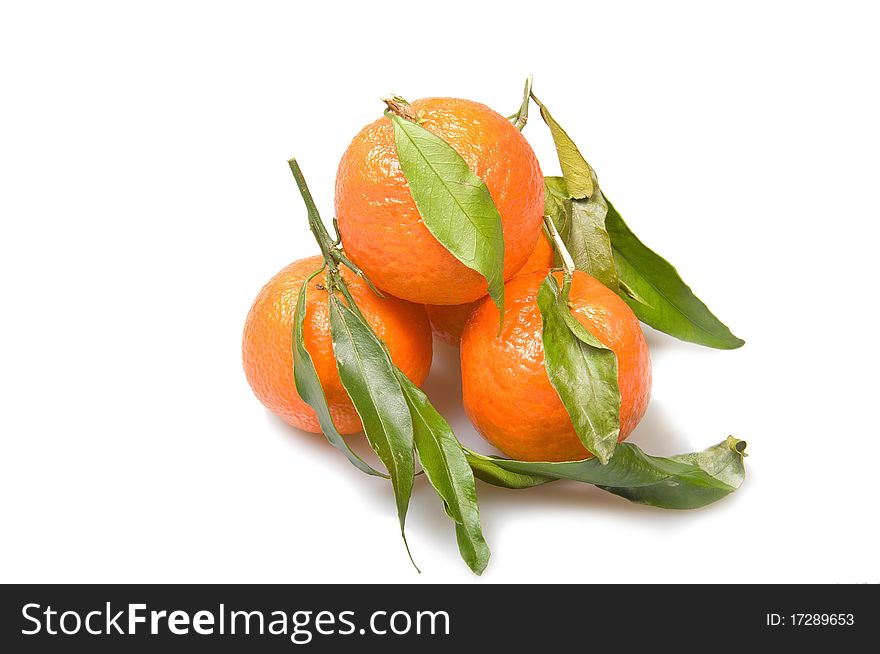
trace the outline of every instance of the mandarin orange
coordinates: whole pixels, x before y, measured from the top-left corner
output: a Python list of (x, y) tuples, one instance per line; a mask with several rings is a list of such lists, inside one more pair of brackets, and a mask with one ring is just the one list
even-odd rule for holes
[[(298, 395), (293, 377), (292, 332), (298, 295), (303, 282), (324, 262), (319, 255), (294, 262), (275, 275), (259, 293), (246, 320), (242, 348), (245, 373), (254, 393), (267, 408), (293, 426), (315, 433), (322, 432), (314, 411)], [(387, 344), (393, 360), (414, 383), (421, 385), (429, 371), (432, 358), (432, 336), (423, 306), (388, 296), (380, 298), (358, 277), (344, 269), (343, 276), (356, 303), (377, 335)], [(334, 356), (329, 326), (329, 309), (324, 273), (313, 278), (307, 291), (303, 334), (306, 347), (312, 358), (335, 424), (340, 433), (347, 434), (361, 431), (361, 422), (340, 380)]]
[[(391, 120), (385, 116), (365, 127), (354, 139), (342, 157), (336, 178), (335, 209), (343, 246), (347, 254), (380, 289), (394, 295), (417, 303), (451, 305), (475, 301), (487, 293), (487, 283), (481, 275), (458, 261), (428, 230), (415, 204), (398, 159)], [(445, 140), (467, 163), (470, 168), (486, 185), (501, 217), (505, 245), (504, 278), (509, 279), (522, 267), (535, 247), (541, 228), (544, 203), (543, 177), (535, 154), (521, 133), (504, 117), (482, 104), (454, 98), (428, 98), (413, 102), (410, 106), (420, 120), (420, 125)]]
[[(584, 459), (590, 455), (577, 436), (566, 411), (546, 372), (542, 339), (542, 320), (536, 296), (547, 273), (539, 272), (516, 277), (507, 283), (504, 326), (498, 335), (499, 313), (492, 301), (481, 301), (465, 326), (461, 341), (462, 387), (465, 410), (480, 433), (499, 450), (516, 459), (535, 461), (560, 461)], [(650, 397), (651, 367), (648, 348), (638, 320), (631, 310), (618, 296), (592, 277), (579, 271), (574, 274), (570, 296), (571, 311), (575, 318), (605, 345), (614, 351), (618, 360), (618, 379), (621, 397), (620, 422), (620, 441), (629, 436), (644, 414)], [(555, 273), (561, 285), (562, 273)]]

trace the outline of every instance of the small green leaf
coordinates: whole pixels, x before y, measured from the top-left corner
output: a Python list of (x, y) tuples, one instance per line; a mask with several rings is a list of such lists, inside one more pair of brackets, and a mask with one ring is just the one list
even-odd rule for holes
[(566, 293), (561, 292), (553, 275), (549, 274), (538, 292), (538, 302), (543, 322), (543, 343), (546, 369), (551, 382), (568, 412), (576, 433), (586, 448), (604, 464), (613, 456), (619, 433), (620, 394), (618, 386), (618, 372), (616, 355), (591, 334), (569, 311)]
[(422, 466), (429, 481), (443, 501), (448, 515), (454, 521), (458, 546), (463, 559), (474, 573), (481, 574), (488, 563), (490, 552), (482, 533), (474, 477), (461, 446), (448, 424), (431, 404), (425, 394), (398, 369), (397, 376), (406, 397), (412, 415), (415, 445)]
[(545, 190), (545, 207), (547, 199), (546, 196), (551, 196), (559, 200), (564, 200), (572, 197), (569, 193), (567, 185), (563, 177), (557, 176), (544, 176)]
[(570, 198), (564, 179), (557, 176), (548, 176), (544, 177), (545, 193), (545, 198), (544, 215), (550, 217), (556, 227), (557, 231), (561, 234), (565, 233), (569, 216), (565, 210), (565, 204)]
[(561, 234), (578, 269), (595, 278), (608, 288), (616, 291), (618, 287), (618, 276), (612, 250), (610, 239), (605, 227), (605, 216), (607, 209), (601, 190), (596, 187), (593, 194), (589, 199), (573, 199), (566, 202), (564, 206), (569, 218), (566, 222), (567, 226), (566, 233)]
[(335, 426), (312, 359), (304, 343), (303, 332), (305, 316), (305, 302), (307, 289), (311, 280), (320, 273), (322, 269), (313, 272), (302, 285), (299, 292), (295, 312), (293, 335), (293, 347), (294, 375), (297, 392), (304, 401), (315, 411), (320, 425), (328, 441), (345, 455), (353, 465), (367, 474), (384, 477), (389, 476), (374, 469), (353, 452)]
[(741, 486), (745, 476), (744, 458), (745, 442), (730, 437), (719, 444), (700, 452), (664, 458), (649, 456), (633, 444), (620, 443), (612, 460), (604, 466), (595, 458), (572, 462), (526, 462), (481, 455), (466, 449), (469, 463), (481, 479), (495, 485), (510, 488), (523, 488), (560, 479), (567, 479), (596, 485), (600, 488), (634, 502), (669, 509), (693, 509), (708, 505), (723, 498)]
[(711, 313), (707, 306), (694, 295), (673, 266), (642, 243), (628, 227), (612, 204), (606, 200), (608, 211), (605, 224), (613, 246), (614, 258), (623, 291), (621, 296), (629, 305), (640, 320), (657, 329), (680, 339), (719, 349), (734, 349), (743, 345), (745, 341), (733, 335), (729, 329)]
[(532, 97), (538, 105), (541, 115), (550, 130), (556, 149), (563, 175), (572, 198), (583, 199), (592, 196), (594, 188), (592, 170), (573, 141), (551, 115), (545, 106), (532, 93)]
[[(545, 177), (545, 215), (550, 217), (573, 259), (577, 268), (599, 280), (602, 284), (617, 292), (619, 287), (619, 282), (610, 239), (605, 226), (607, 206), (595, 175), (591, 170), (594, 187), (592, 196), (585, 199), (575, 199), (571, 197), (564, 179), (560, 177)], [(561, 265), (557, 252), (556, 258), (557, 264)]]
[(335, 295), (330, 295), (330, 325), (333, 347), (340, 378), (360, 417), (368, 440), (389, 472), (395, 495), (401, 531), (405, 544), (404, 525), (414, 479), (414, 448), (413, 425), (408, 404), (396, 375), (396, 368), (381, 341), (357, 313), (340, 301)]
[(407, 180), (413, 199), (426, 226), (435, 238), (464, 265), (482, 274), (487, 280), (489, 294), (504, 316), (504, 241), (500, 215), (486, 185), (468, 166), (464, 159), (441, 138), (415, 123), (394, 114), (388, 114), (394, 129), (395, 143), (401, 168)]
[(569, 217), (566, 223), (566, 232), (561, 235), (578, 269), (583, 271), (595, 278), (607, 287), (617, 292), (619, 285), (617, 272), (612, 250), (610, 238), (606, 230), (606, 219), (607, 207), (603, 194), (596, 183), (592, 196), (587, 199), (571, 199), (563, 205)]

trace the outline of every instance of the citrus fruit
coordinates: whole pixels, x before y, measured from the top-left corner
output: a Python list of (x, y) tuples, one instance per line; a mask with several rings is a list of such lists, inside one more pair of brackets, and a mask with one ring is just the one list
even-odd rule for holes
[[(242, 346), (245, 373), (254, 393), (267, 408), (293, 426), (315, 433), (322, 432), (314, 411), (297, 394), (293, 374), (292, 335), (297, 299), (301, 286), (311, 273), (321, 267), (323, 258), (316, 256), (294, 262), (275, 275), (260, 291), (247, 317)], [(343, 276), (356, 303), (377, 335), (387, 344), (393, 360), (414, 383), (420, 385), (429, 373), (432, 357), (432, 336), (425, 311), (422, 306), (387, 296), (381, 299), (357, 276), (344, 269)], [(361, 431), (361, 422), (340, 380), (334, 356), (329, 326), (328, 294), (323, 273), (312, 280), (307, 291), (303, 332), (304, 343), (311, 356), (337, 429), (343, 435)]]
[[(384, 117), (362, 128), (343, 155), (336, 178), (335, 209), (344, 251), (380, 289), (394, 295), (417, 303), (452, 305), (475, 301), (487, 293), (487, 283), (481, 275), (458, 261), (428, 230), (416, 206), (399, 163), (390, 118)], [(507, 119), (484, 105), (467, 100), (448, 98), (428, 98), (413, 102), (410, 106), (420, 120), (420, 125), (446, 141), (467, 163), (469, 167), (486, 185), (501, 217), (505, 244), (504, 278), (509, 279), (523, 266), (534, 248), (541, 228), (544, 203), (543, 177), (536, 157), (527, 141)]]
[[(535, 461), (560, 461), (584, 459), (590, 455), (577, 437), (568, 415), (546, 372), (542, 339), (542, 317), (536, 301), (539, 288), (547, 274), (539, 272), (516, 277), (507, 283), (504, 326), (498, 335), (499, 313), (492, 301), (481, 302), (465, 326), (461, 341), (462, 387), (465, 410), (480, 433), (499, 450), (516, 459)], [(620, 441), (630, 434), (644, 414), (650, 397), (651, 369), (648, 348), (636, 316), (618, 296), (592, 277), (579, 271), (574, 274), (570, 296), (571, 313), (600, 341), (615, 352), (618, 360), (618, 379), (621, 397), (620, 420)], [(556, 273), (560, 285), (563, 275)]]
[[(435, 336), (443, 342), (458, 347), (462, 331), (467, 320), (479, 301), (471, 303), (456, 305), (426, 305), (427, 313)], [(520, 275), (540, 271), (546, 272), (553, 264), (554, 256), (554, 249), (543, 233), (539, 237), (535, 248), (526, 263), (516, 274)]]

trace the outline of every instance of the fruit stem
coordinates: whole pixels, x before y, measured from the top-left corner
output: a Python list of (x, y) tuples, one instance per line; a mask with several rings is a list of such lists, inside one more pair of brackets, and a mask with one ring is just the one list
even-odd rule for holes
[(341, 293), (351, 309), (363, 318), (362, 314), (353, 299), (339, 269), (340, 265), (346, 266), (365, 281), (374, 292), (380, 297), (384, 297), (366, 276), (360, 268), (350, 261), (339, 247), (338, 227), (335, 227), (337, 234), (337, 239), (333, 239), (328, 232), (321, 218), (313, 198), (300, 168), (295, 159), (290, 159), (288, 163), (307, 209), (309, 227), (320, 249), (328, 270), (326, 277), (328, 288), (331, 295), (337, 290)]
[(333, 242), (334, 247), (337, 247), (341, 245), (341, 239), (339, 227), (338, 220), (335, 215), (332, 220), (335, 238)]
[(569, 275), (573, 274), (576, 266), (573, 260), (555, 226), (552, 220), (549, 216), (544, 216), (544, 225), (546, 232), (562, 261), (564, 271)]
[(525, 85), (522, 103), (517, 114), (509, 118), (520, 132), (522, 131), (526, 124), (528, 119), (528, 112), (532, 91), (533, 75), (528, 75)]
[(420, 122), (415, 111), (405, 99), (395, 94), (382, 97), (381, 99), (387, 106), (387, 110), (391, 113), (397, 116), (415, 123)]
[(331, 238), (321, 218), (301, 170), (295, 159), (290, 159), (288, 163), (307, 209), (309, 226), (316, 240), (331, 273), (336, 273), (338, 269), (337, 251)]
[(560, 258), (563, 266), (563, 285), (562, 292), (564, 298), (568, 298), (574, 272), (576, 268), (575, 264), (552, 220), (549, 216), (544, 216), (544, 229)]
[(530, 98), (540, 107), (538, 108), (544, 109), (544, 105), (543, 104), (534, 93), (533, 93), (530, 88), (529, 94), (530, 92)]
[[(377, 288), (365, 274), (362, 269), (349, 259), (342, 250), (334, 247), (335, 254), (338, 258), (339, 262), (347, 267), (365, 282), (376, 295), (381, 298), (385, 297), (383, 293)], [(337, 240), (336, 244), (338, 247), (339, 243)]]

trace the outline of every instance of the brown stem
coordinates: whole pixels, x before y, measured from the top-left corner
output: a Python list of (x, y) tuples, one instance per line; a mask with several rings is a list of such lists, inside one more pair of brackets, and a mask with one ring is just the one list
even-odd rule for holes
[(415, 111), (407, 101), (401, 97), (396, 95), (389, 95), (380, 99), (387, 105), (389, 111), (393, 114), (412, 122), (418, 122), (418, 117)]

